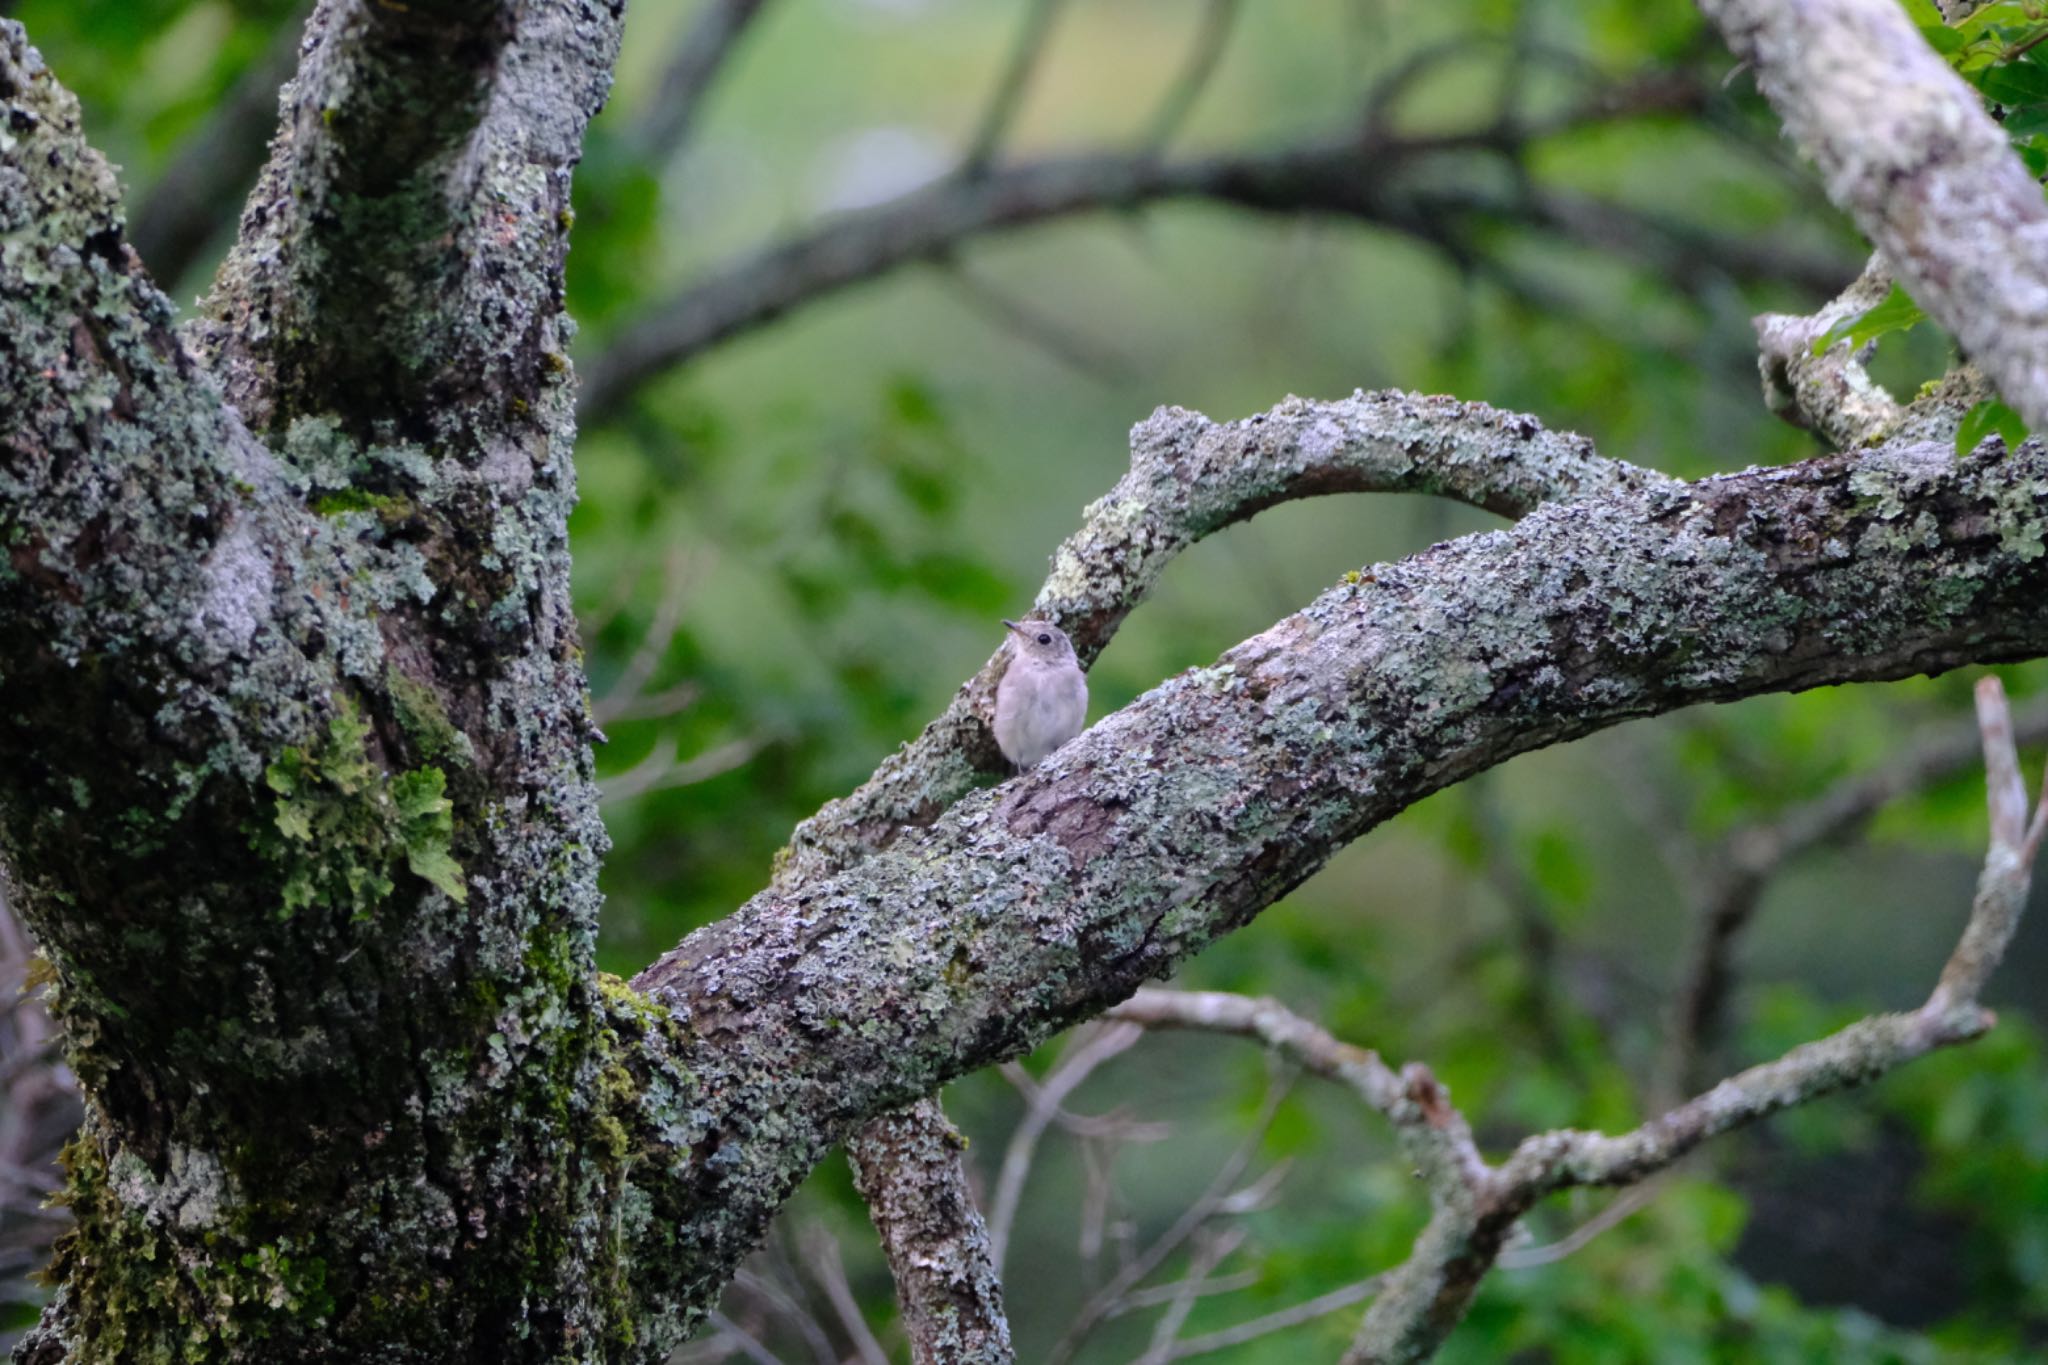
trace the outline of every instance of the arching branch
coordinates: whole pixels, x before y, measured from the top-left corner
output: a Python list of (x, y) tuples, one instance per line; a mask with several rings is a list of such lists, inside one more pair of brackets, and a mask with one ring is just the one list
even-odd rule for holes
[[(1542, 505), (1619, 490), (1676, 486), (1665, 475), (1603, 458), (1579, 435), (1547, 431), (1535, 418), (1453, 400), (1383, 391), (1324, 404), (1295, 400), (1245, 421), (1219, 425), (1180, 409), (1162, 409), (1132, 431), (1131, 470), (1107, 496), (1089, 507), (1083, 527), (1054, 553), (1052, 573), (1036, 597), (1035, 611), (1066, 629), (1085, 663), (1092, 662), (1129, 611), (1147, 596), (1170, 561), (1193, 542), (1285, 500), (1337, 492), (1431, 493), (1514, 517)], [(860, 790), (828, 805), (796, 829), (777, 881), (843, 867), (911, 827), (925, 825), (976, 784), (1006, 771), (986, 725), (997, 675), (993, 657), (917, 739), (886, 761)]]

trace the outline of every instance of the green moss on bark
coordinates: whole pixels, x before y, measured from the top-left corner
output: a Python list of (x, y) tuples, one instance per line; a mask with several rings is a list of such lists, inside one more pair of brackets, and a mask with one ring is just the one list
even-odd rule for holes
[(442, 771), (431, 766), (389, 776), (371, 760), (366, 743), (372, 733), (351, 702), (344, 702), (331, 722), (325, 742), (312, 752), (290, 748), (266, 769), (266, 785), (276, 797), (267, 821), (250, 830), (250, 846), (276, 869), (282, 893), (278, 914), (286, 918), (313, 905), (323, 905), (366, 918), (393, 893), (398, 864), (460, 903), (469, 895), (452, 852), (453, 823)]

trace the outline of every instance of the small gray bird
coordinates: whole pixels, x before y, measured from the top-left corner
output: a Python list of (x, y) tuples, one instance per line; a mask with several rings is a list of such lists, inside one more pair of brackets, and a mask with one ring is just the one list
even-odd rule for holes
[(1087, 709), (1087, 687), (1070, 640), (1061, 630), (1045, 622), (1003, 620), (1010, 633), (1010, 661), (997, 689), (994, 734), (1003, 755), (1021, 770), (1034, 766), (1084, 729)]

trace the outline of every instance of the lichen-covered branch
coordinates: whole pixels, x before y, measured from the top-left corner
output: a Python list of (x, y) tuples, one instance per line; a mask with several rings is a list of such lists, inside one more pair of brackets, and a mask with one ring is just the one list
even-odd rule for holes
[[(623, 0), (419, 0), (407, 5), (322, 0), (309, 20), (301, 69), (285, 92), (280, 133), (194, 339), (212, 359), (233, 402), (255, 430), (281, 432), (303, 417), (345, 417), (350, 435), (394, 434), (460, 450), (472, 462), (537, 458), (563, 362), (559, 280), (569, 221), (568, 188), (586, 124), (608, 92)], [(537, 408), (525, 422), (507, 418)]]
[[(2041, 654), (2048, 642), (2037, 601), (2048, 582), (2048, 456), (2032, 445), (1998, 459), (1908, 444), (1675, 486), (1666, 480), (1536, 510), (1510, 530), (1464, 538), (1348, 578), (1302, 612), (1098, 723), (1029, 775), (955, 800), (943, 816), (837, 875), (786, 878), (725, 920), (698, 931), (638, 978), (689, 1039), (680, 1056), (720, 1102), (697, 1141), (734, 1154), (716, 1186), (719, 1217), (753, 1230), (821, 1152), (857, 1123), (1112, 1005), (1297, 885), (1343, 843), (1421, 797), (1513, 755), (1629, 718), (1703, 701)], [(1171, 414), (1140, 432), (1140, 444), (1187, 458), (1207, 424)], [(1218, 438), (1255, 441), (1256, 423)], [(1077, 581), (1056, 573), (1052, 593)]]
[(868, 1206), (893, 1274), (914, 1361), (921, 1365), (1007, 1365), (1014, 1357), (1003, 1307), (1002, 1285), (994, 1269), (987, 1233), (968, 1188), (960, 1156), (965, 1143), (933, 1101), (924, 1100), (902, 1113), (871, 1122), (848, 1148), (857, 1187)]
[[(615, 10), (534, 0), (480, 76), (461, 61), (452, 124), (383, 136), (436, 80), (379, 65), (399, 23), (463, 27), (474, 10), (328, 5), (293, 107), (302, 115), (245, 226), (241, 332), (197, 358), (125, 240), (112, 173), (80, 136), (76, 106), (12, 22), (0, 26), (0, 236), (0, 546), (0, 844), (20, 911), (56, 967), (52, 998), (88, 1108), (68, 1163), (75, 1228), (52, 1267), (60, 1289), (22, 1357), (36, 1361), (205, 1357), (597, 1360), (634, 1334), (660, 1258), (639, 1255), (624, 1135), (619, 1033), (590, 1002), (599, 825), (567, 584), (570, 399), (555, 339), (562, 224), (530, 207), (560, 194), (617, 39)], [(357, 247), (324, 235), (379, 193), (419, 191), (405, 157), (431, 160), (491, 207), (457, 243), (411, 241), (410, 275), (330, 310), (321, 300)], [(460, 394), (380, 373), (354, 390), (321, 387), (410, 329), (468, 351)], [(426, 267), (449, 249), (474, 252), (455, 277)]]
[(1901, 420), (1901, 405), (1865, 371), (1858, 352), (1848, 341), (1839, 341), (1817, 356), (1813, 344), (1839, 324), (1853, 319), (1882, 303), (1892, 286), (1892, 274), (1881, 255), (1873, 257), (1858, 279), (1822, 309), (1809, 316), (1765, 314), (1755, 319), (1766, 401), (1774, 412), (1795, 425), (1811, 428), (1837, 449), (1853, 448), (1887, 436)]
[[(1050, 576), (1037, 595), (1033, 612), (1065, 629), (1085, 664), (1093, 660), (1131, 609), (1145, 598), (1171, 559), (1199, 539), (1286, 500), (1337, 492), (1410, 492), (1450, 497), (1513, 518), (1546, 503), (1620, 490), (1678, 486), (1662, 474), (1600, 457), (1582, 436), (1548, 431), (1536, 419), (1474, 403), (1386, 391), (1321, 403), (1295, 399), (1257, 417), (1220, 425), (1187, 410), (1163, 408), (1133, 428), (1131, 469), (1110, 493), (1086, 509), (1083, 526), (1055, 552)], [(841, 867), (934, 818), (975, 785), (1006, 771), (988, 728), (999, 662), (992, 658), (917, 739), (884, 762), (867, 784), (799, 825), (777, 873), (778, 885)]]
[(1945, 327), (2033, 429), (2048, 427), (2048, 209), (2037, 183), (1973, 92), (1923, 40), (1903, 7), (1890, 0), (1699, 0), (1737, 55), (1749, 63), (1792, 140), (1818, 164), (1831, 199), (1853, 217), (1922, 308)]

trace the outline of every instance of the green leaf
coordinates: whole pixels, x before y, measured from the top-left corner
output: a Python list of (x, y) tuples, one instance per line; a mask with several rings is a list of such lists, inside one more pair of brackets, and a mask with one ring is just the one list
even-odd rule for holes
[(1978, 403), (1967, 412), (1959, 425), (1956, 436), (1956, 452), (1959, 457), (1974, 451), (1987, 436), (1996, 433), (2002, 437), (2008, 450), (2015, 448), (2028, 436), (2028, 427), (2019, 415), (2000, 401), (1993, 399)]
[(401, 817), (408, 821), (438, 815), (449, 810), (452, 804), (445, 797), (445, 776), (439, 768), (426, 767), (402, 773), (393, 779), (391, 786), (392, 797)]
[(1984, 6), (1956, 25), (1957, 30), (1967, 37), (1974, 38), (1997, 26), (2024, 25), (2034, 19), (2027, 5), (2017, 0), (2001, 0), (2001, 2)]
[[(1937, 19), (1934, 23), (1918, 22), (1917, 27), (1933, 49), (1946, 56), (1963, 48), (1968, 41), (1963, 35), (1941, 23)], [(1915, 13), (1916, 22), (1920, 17)]]
[(274, 793), (284, 796), (295, 795), (304, 767), (303, 757), (297, 750), (288, 750), (284, 756), (266, 767), (266, 783)]
[(2048, 102), (2048, 69), (2027, 61), (2018, 61), (2007, 64), (1991, 66), (1974, 75), (1973, 81), (1988, 98), (2014, 109), (2026, 109)]
[(1925, 320), (1927, 315), (1896, 282), (1885, 298), (1866, 312), (1838, 324), (1816, 339), (1811, 348), (1814, 355), (1820, 355), (1845, 338), (1856, 349), (1889, 333), (1905, 331)]
[(311, 807), (303, 804), (288, 801), (279, 803), (275, 815), (276, 829), (287, 838), (303, 842), (311, 842), (313, 838)]
[(442, 891), (458, 903), (466, 903), (467, 891), (461, 867), (445, 847), (407, 848), (407, 860), (410, 870)]

